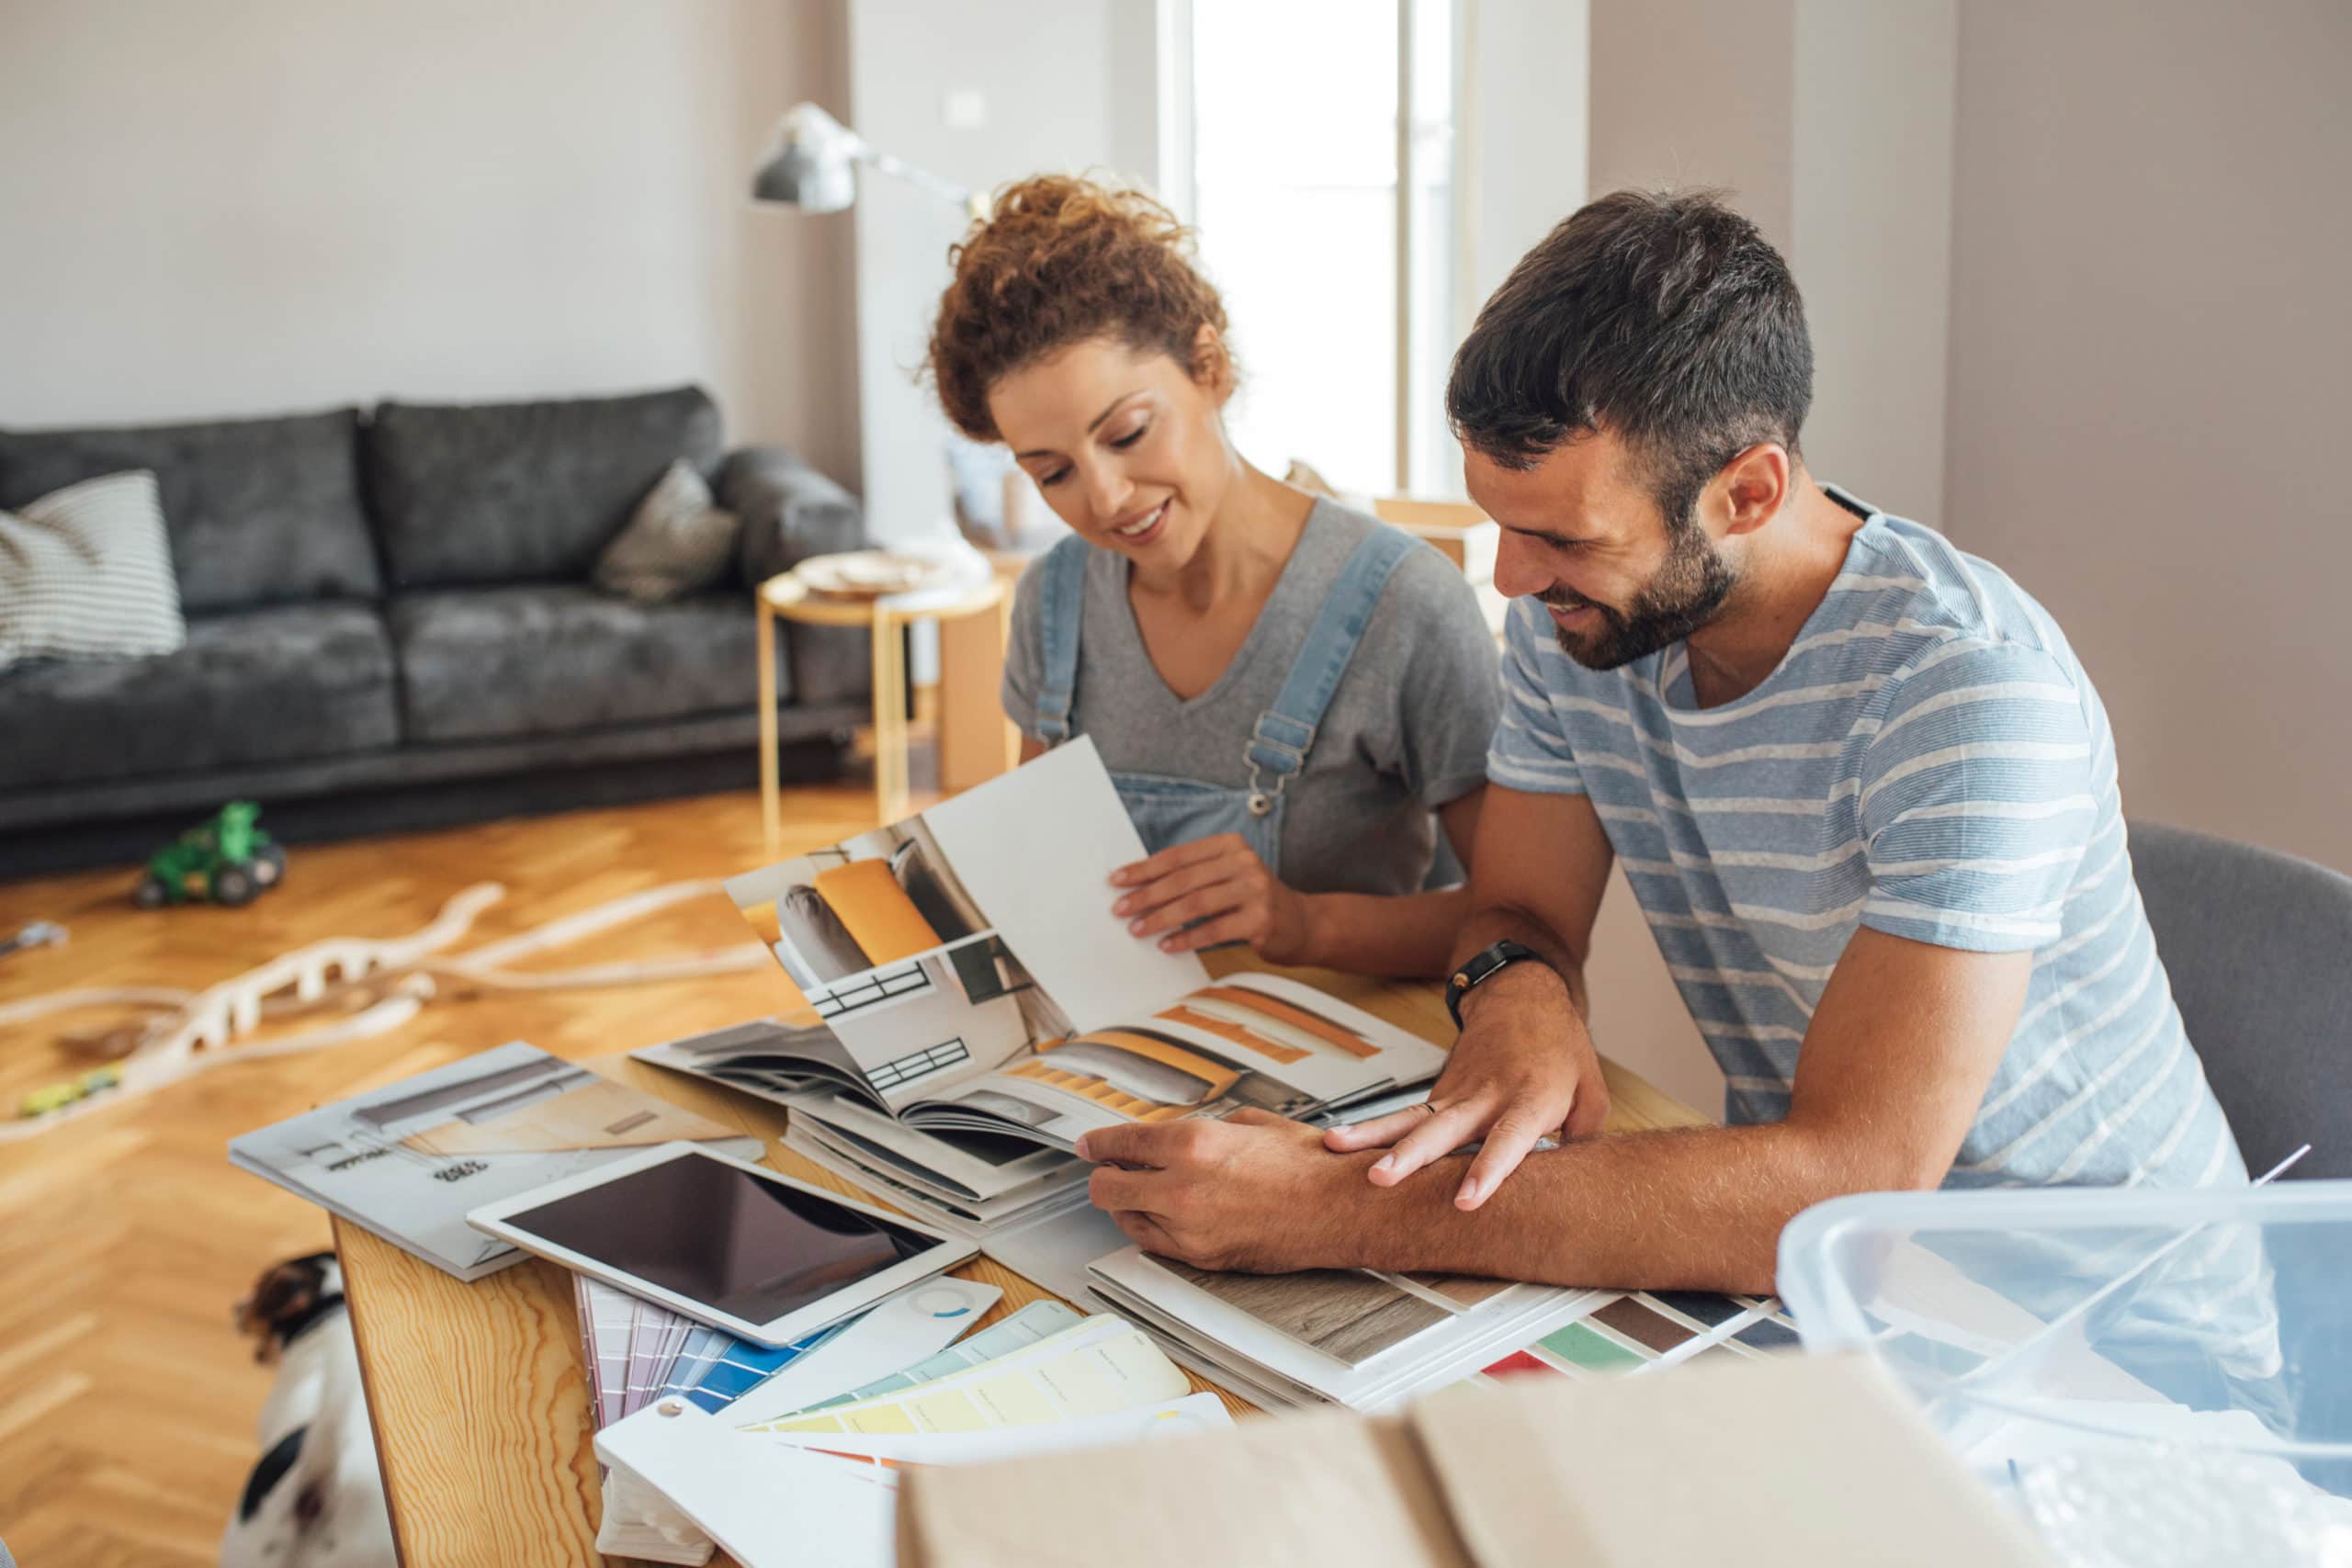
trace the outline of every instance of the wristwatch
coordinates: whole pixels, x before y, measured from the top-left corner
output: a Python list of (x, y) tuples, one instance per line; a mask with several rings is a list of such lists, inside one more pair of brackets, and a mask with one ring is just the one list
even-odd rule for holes
[(1449, 976), (1443, 998), (1458, 1030), (1462, 1027), (1461, 1001), (1467, 993), (1511, 964), (1525, 961), (1545, 963), (1542, 955), (1526, 945), (1504, 939), (1490, 945), (1471, 957)]

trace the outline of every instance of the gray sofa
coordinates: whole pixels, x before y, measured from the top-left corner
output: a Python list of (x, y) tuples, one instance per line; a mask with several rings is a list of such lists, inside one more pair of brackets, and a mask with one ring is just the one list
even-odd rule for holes
[[(296, 841), (756, 784), (755, 623), (747, 585), (815, 554), (862, 545), (862, 513), (849, 494), (780, 448), (724, 449), (718, 409), (692, 387), (627, 397), (479, 406), (388, 403), (299, 417), (130, 429), (0, 431), (0, 508), (99, 474), (142, 468), (156, 472), (189, 635), (180, 653), (133, 661), (28, 663), (0, 672), (0, 877), (139, 858), (178, 828), (239, 795), (263, 802), (265, 827)], [(592, 564), (673, 459), (692, 459), (744, 524), (736, 572), (711, 592), (644, 607), (591, 587)], [(779, 732), (786, 777), (828, 774), (868, 702), (869, 658), (863, 633), (789, 626), (778, 645)]]

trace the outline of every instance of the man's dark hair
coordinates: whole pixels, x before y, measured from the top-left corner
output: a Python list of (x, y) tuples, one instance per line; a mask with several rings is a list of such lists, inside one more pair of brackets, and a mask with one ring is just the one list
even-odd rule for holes
[(1812, 354), (1799, 291), (1783, 260), (1751, 222), (1711, 192), (1663, 193), (1624, 190), (1596, 199), (1560, 223), (1521, 261), (1482, 310), (1453, 360), (1447, 397), (1449, 419), (1462, 442), (1504, 468), (1528, 469), (1569, 438), (1605, 428), (1625, 439), (1642, 462), (1670, 530), (1688, 526), (1699, 491), (1737, 453), (1759, 442), (1776, 442), (1794, 452), (1811, 398)]

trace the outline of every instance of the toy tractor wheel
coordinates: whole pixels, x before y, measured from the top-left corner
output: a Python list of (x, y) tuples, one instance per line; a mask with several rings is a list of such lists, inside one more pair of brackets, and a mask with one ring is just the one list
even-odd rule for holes
[(220, 906), (235, 908), (248, 904), (258, 893), (260, 885), (248, 868), (243, 866), (229, 865), (219, 867), (209, 876), (209, 890), (212, 899)]
[(287, 859), (283, 847), (272, 842), (258, 849), (249, 868), (256, 883), (264, 889), (275, 886), (282, 881)]
[(151, 874), (142, 876), (133, 892), (132, 900), (137, 908), (154, 909), (162, 908), (170, 901), (169, 889), (161, 879)]

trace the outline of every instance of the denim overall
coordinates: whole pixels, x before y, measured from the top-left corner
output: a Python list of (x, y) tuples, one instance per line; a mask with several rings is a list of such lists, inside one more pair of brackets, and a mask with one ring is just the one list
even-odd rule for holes
[[(1377, 529), (1357, 547), (1322, 605), (1272, 708), (1260, 716), (1244, 748), (1250, 786), (1238, 790), (1189, 779), (1113, 771), (1112, 779), (1149, 853), (1215, 834), (1237, 831), (1277, 876), (1286, 783), (1302, 769), (1326, 711), (1395, 569), (1419, 542), (1397, 529)], [(1069, 739), (1077, 679), (1085, 568), (1091, 546), (1075, 535), (1061, 541), (1046, 557), (1040, 602), (1045, 673), (1037, 706), (1040, 737), (1049, 748)]]

